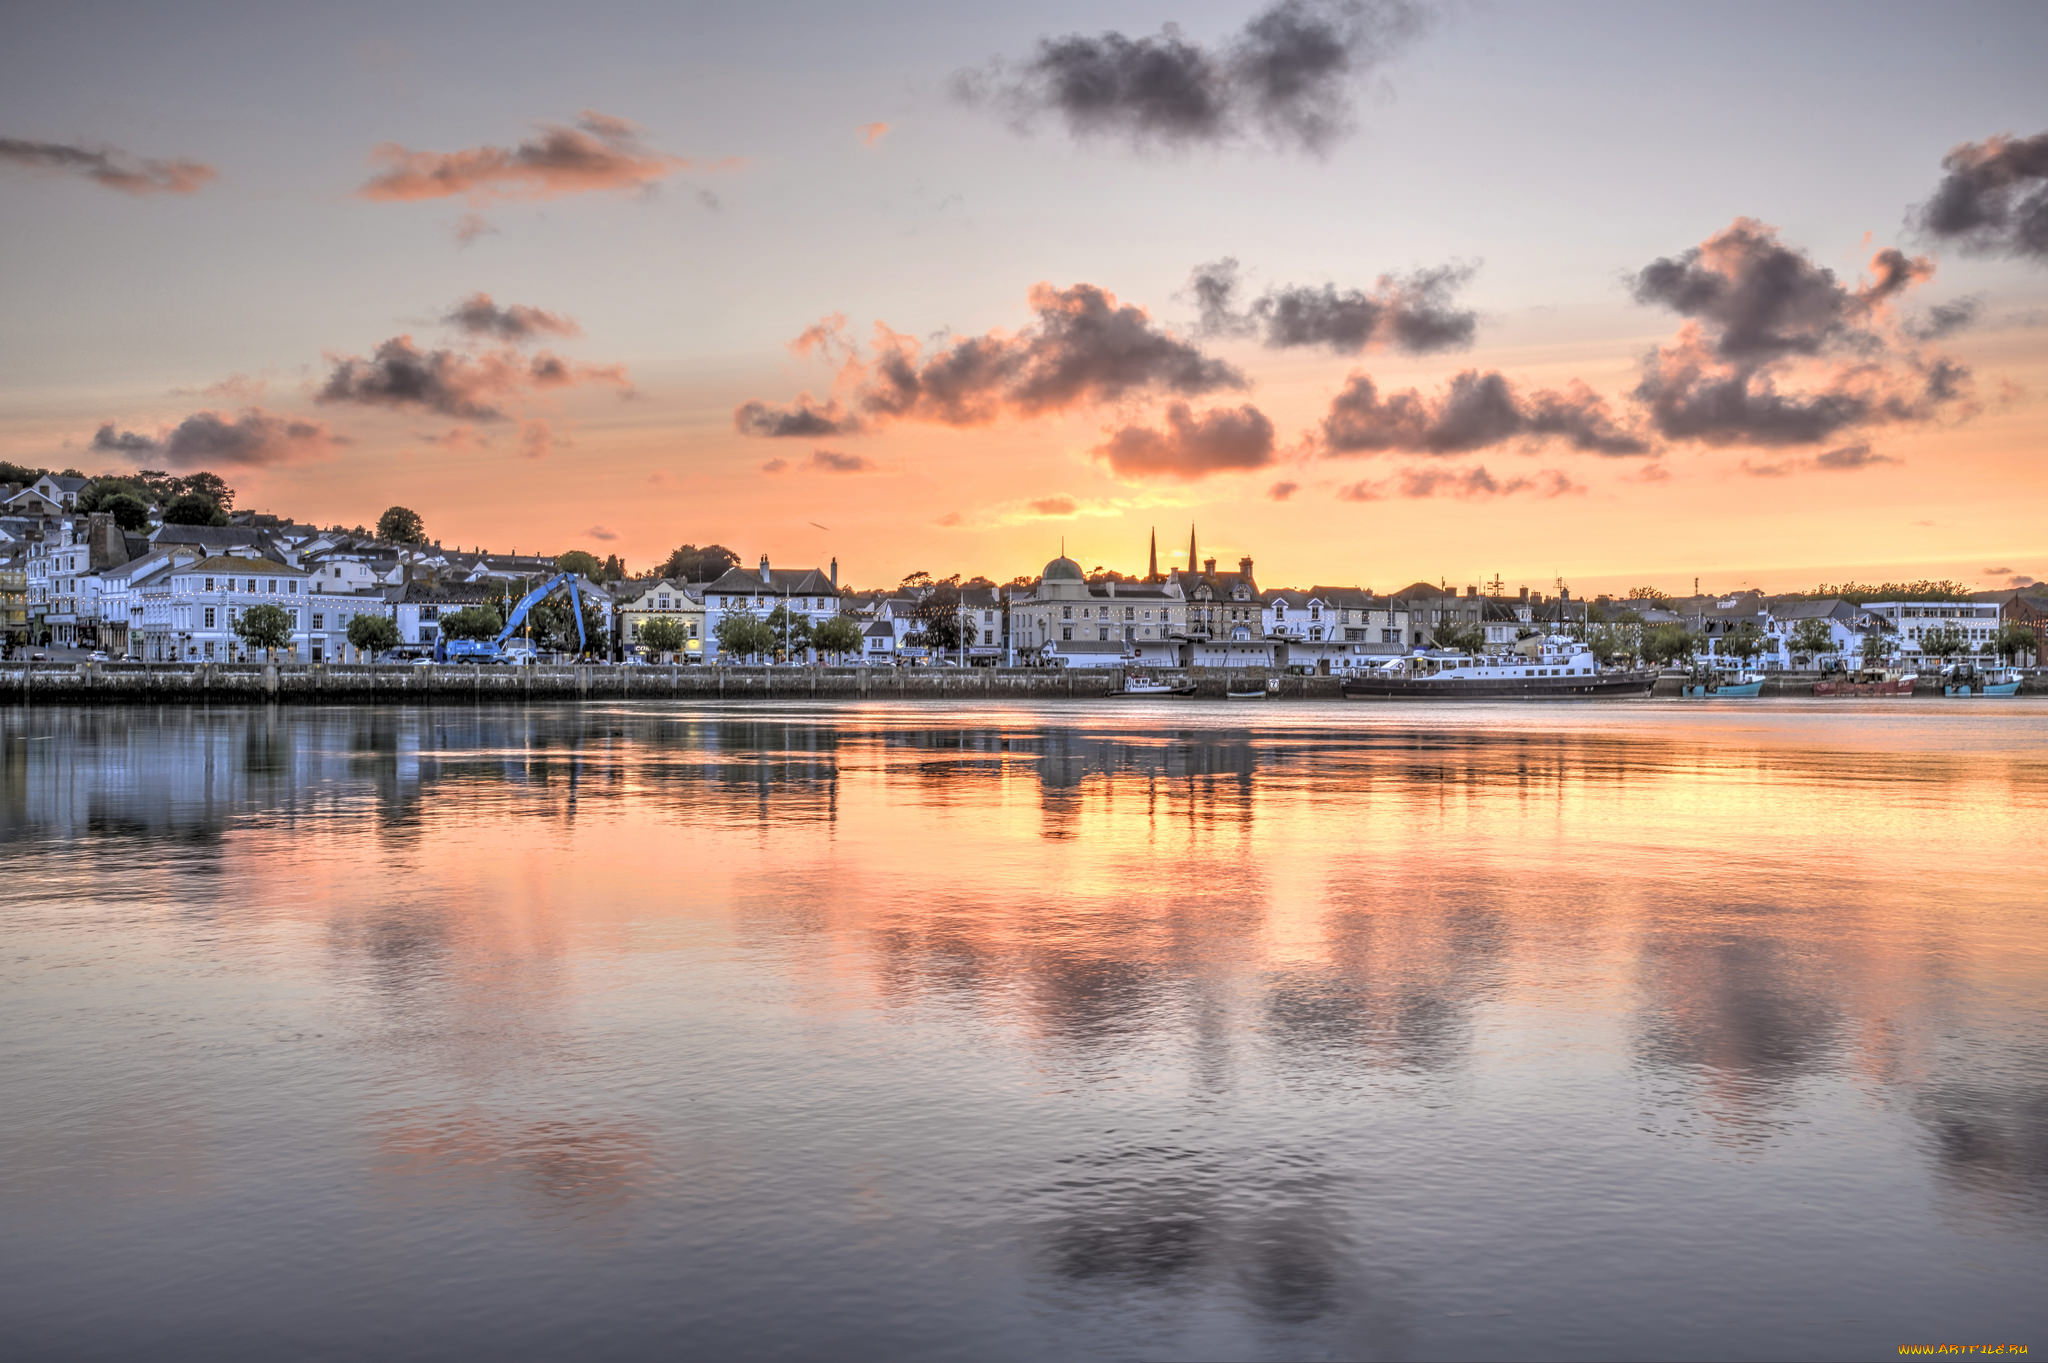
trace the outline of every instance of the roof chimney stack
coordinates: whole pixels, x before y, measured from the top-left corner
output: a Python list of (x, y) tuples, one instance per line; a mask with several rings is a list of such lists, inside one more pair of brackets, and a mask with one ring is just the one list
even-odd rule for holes
[(759, 559), (759, 572), (761, 581), (765, 584), (771, 581), (770, 565), (769, 556), (764, 552)]
[(1240, 558), (1240, 572), (1242, 576), (1248, 579), (1253, 576), (1253, 560), (1251, 556), (1247, 555)]
[(1216, 568), (1216, 559), (1212, 557), (1203, 560), (1203, 570), (1205, 574), (1213, 575)]
[(837, 574), (837, 562), (836, 556), (831, 559), (829, 573), (830, 581), (836, 595), (838, 589)]

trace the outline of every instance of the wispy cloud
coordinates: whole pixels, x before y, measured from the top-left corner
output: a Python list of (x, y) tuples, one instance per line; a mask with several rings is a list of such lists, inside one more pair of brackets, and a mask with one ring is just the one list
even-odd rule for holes
[(640, 141), (635, 124), (586, 109), (572, 126), (540, 122), (538, 136), (509, 147), (482, 146), (450, 152), (416, 151), (394, 143), (379, 145), (370, 155), (379, 171), (358, 189), (360, 196), (374, 200), (405, 201), (458, 197), (477, 203), (498, 199), (548, 199), (583, 193), (640, 189), (696, 164), (692, 160), (652, 150)]
[(162, 160), (138, 157), (117, 148), (0, 138), (0, 163), (25, 169), (77, 176), (107, 188), (132, 195), (171, 194), (191, 194), (217, 178), (218, 172), (212, 165), (189, 159)]

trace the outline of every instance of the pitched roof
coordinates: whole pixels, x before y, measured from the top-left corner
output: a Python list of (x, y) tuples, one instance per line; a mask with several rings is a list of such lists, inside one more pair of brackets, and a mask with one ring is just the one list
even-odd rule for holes
[(210, 549), (244, 547), (268, 550), (272, 545), (269, 537), (264, 531), (238, 526), (222, 527), (166, 524), (159, 527), (150, 537), (153, 544), (188, 544)]
[(245, 576), (253, 574), (272, 576), (305, 575), (305, 570), (268, 558), (255, 558), (221, 555), (213, 555), (192, 561), (184, 571), (212, 572), (232, 576)]
[(703, 588), (706, 594), (759, 595), (838, 595), (827, 575), (819, 569), (769, 569), (768, 581), (764, 582), (759, 571), (734, 567)]

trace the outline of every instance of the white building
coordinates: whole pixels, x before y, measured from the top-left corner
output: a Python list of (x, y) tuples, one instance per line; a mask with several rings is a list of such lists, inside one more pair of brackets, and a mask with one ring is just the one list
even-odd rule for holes
[(1988, 654), (2000, 620), (1999, 604), (1970, 601), (1922, 601), (1918, 602), (1869, 602), (1863, 608), (1870, 616), (1882, 621), (1894, 631), (1900, 660), (1911, 660), (1922, 656), (1921, 642), (1927, 634), (1937, 629), (1948, 628), (1960, 631), (1966, 643), (1966, 652)]
[[(841, 613), (835, 559), (830, 573), (818, 570), (772, 570), (767, 554), (762, 554), (757, 572), (735, 567), (703, 587), (704, 617), (704, 655), (707, 662), (723, 662), (717, 641), (719, 624), (733, 615), (748, 614), (764, 621), (776, 608), (787, 605), (792, 614), (807, 618), (813, 627)], [(816, 655), (805, 649), (802, 657), (792, 661), (812, 661)]]
[(675, 660), (686, 663), (703, 663), (705, 655), (705, 613), (704, 586), (670, 579), (652, 579), (648, 581), (616, 584), (613, 592), (618, 604), (619, 632), (622, 645), (629, 650), (639, 648), (640, 627), (650, 619), (671, 619), (683, 628), (684, 643)]
[(170, 574), (168, 634), (173, 657), (186, 661), (243, 661), (252, 657), (232, 628), (243, 612), (256, 605), (275, 605), (287, 611), (295, 638), (281, 658), (305, 659), (306, 573), (301, 569), (273, 560), (220, 555), (181, 563)]

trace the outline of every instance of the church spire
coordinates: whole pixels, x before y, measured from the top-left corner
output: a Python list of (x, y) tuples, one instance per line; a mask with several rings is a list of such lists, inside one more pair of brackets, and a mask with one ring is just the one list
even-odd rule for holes
[(1156, 583), (1160, 581), (1157, 553), (1157, 538), (1156, 527), (1151, 531), (1149, 562), (1147, 583)]
[(1186, 571), (1192, 576), (1196, 572), (1197, 558), (1197, 549), (1195, 529), (1191, 523)]

